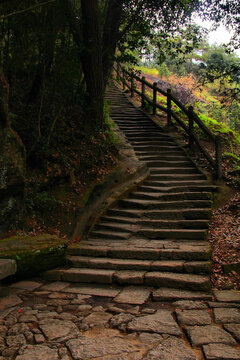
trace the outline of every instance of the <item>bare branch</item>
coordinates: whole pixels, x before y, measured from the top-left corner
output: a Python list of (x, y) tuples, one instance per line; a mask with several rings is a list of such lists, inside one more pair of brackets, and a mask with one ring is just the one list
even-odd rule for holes
[(0, 20), (8, 18), (12, 16), (18, 15), (32, 10), (37, 8), (48, 4), (51, 3), (55, 2), (57, 0), (48, 0), (48, 1), (41, 3), (35, 5), (25, 9), (13, 12), (9, 14), (3, 15), (0, 16)]

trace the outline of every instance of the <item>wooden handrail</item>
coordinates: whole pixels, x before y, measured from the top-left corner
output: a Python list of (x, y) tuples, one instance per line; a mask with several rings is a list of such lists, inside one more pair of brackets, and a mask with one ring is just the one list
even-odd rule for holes
[[(192, 152), (194, 143), (195, 143), (211, 166), (214, 168), (215, 174), (218, 179), (222, 176), (221, 164), (222, 160), (221, 145), (221, 140), (220, 136), (217, 136), (212, 133), (193, 110), (192, 105), (188, 109), (171, 93), (171, 89), (168, 89), (167, 92), (157, 86), (156, 82), (152, 84), (143, 77), (140, 77), (124, 68), (123, 66), (118, 63), (116, 68), (114, 67), (117, 75), (117, 79), (122, 82), (123, 90), (127, 87), (130, 91), (132, 98), (136, 94), (140, 96), (142, 108), (145, 108), (145, 102), (147, 101), (153, 108), (153, 114), (156, 115), (156, 109), (159, 109), (167, 114), (167, 123), (170, 127), (172, 123), (172, 118), (176, 120), (177, 124), (182, 127), (189, 137), (189, 147)], [(215, 145), (215, 160), (202, 145), (199, 139), (194, 132), (194, 123), (198, 125), (203, 132)], [(188, 118), (188, 127), (186, 124), (172, 109), (172, 103), (178, 106)], [(157, 94), (159, 93), (163, 95), (167, 98), (167, 108), (157, 103)], [(148, 97), (145, 92), (146, 86), (153, 90), (153, 101)], [(141, 85), (141, 92), (135, 85), (134, 80), (138, 81)], [(129, 79), (126, 79), (128, 75)]]

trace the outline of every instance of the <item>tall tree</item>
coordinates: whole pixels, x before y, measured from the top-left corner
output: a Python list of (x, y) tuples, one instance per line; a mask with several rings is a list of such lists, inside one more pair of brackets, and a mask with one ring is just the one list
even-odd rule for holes
[(185, 0), (181, 2), (174, 0), (164, 1), (150, 0), (140, 1), (132, 0), (128, 1), (120, 0), (81, 0), (79, 9), (73, 0), (65, 0), (66, 11), (71, 31), (79, 51), (80, 58), (82, 62), (87, 88), (87, 101), (88, 111), (86, 117), (92, 131), (100, 130), (103, 126), (103, 101), (106, 85), (110, 75), (118, 42), (135, 27), (147, 22), (150, 27), (159, 27), (163, 30), (167, 31), (175, 29), (185, 20), (198, 5), (198, 0)]

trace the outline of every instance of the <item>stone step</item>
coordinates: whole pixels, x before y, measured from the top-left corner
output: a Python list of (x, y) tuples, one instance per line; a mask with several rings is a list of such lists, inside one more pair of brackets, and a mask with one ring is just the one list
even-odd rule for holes
[(126, 259), (98, 257), (77, 256), (73, 256), (70, 255), (66, 257), (69, 265), (75, 268), (86, 268), (101, 269), (124, 270), (136, 270), (157, 271), (187, 273), (210, 273), (211, 263), (208, 261), (195, 261), (173, 260), (148, 260)]
[(147, 285), (157, 287), (166, 287), (170, 288), (203, 291), (210, 291), (210, 281), (207, 275), (186, 274), (165, 272), (157, 272), (153, 271), (149, 272), (145, 271), (101, 269), (83, 268), (75, 268), (73, 267), (62, 272), (61, 276), (61, 280), (64, 281), (78, 283), (88, 283), (117, 284)]
[(122, 232), (122, 229), (119, 227), (120, 230), (119, 231), (111, 230), (95, 230), (91, 232), (91, 236), (95, 238), (104, 239), (109, 239), (122, 240), (126, 240), (129, 238), (130, 234), (130, 232)]
[(167, 156), (171, 159), (178, 159), (179, 157), (182, 158), (186, 159), (185, 153), (179, 150), (171, 149), (170, 148), (167, 152), (167, 155), (165, 150), (161, 150), (161, 149), (157, 151), (158, 150), (152, 151), (147, 150), (137, 151), (135, 148), (134, 151), (137, 156), (141, 161), (146, 161), (143, 159), (147, 156), (154, 156), (154, 155), (150, 153), (154, 153), (156, 157), (157, 156), (158, 156), (160, 160), (167, 160)]
[(161, 229), (159, 228), (168, 229), (208, 229), (209, 225), (209, 224), (208, 220), (159, 220), (150, 219), (146, 220), (141, 220), (137, 221), (137, 224), (143, 227), (148, 228), (157, 229), (155, 228)]
[(138, 132), (142, 130), (143, 132), (144, 133), (149, 130), (150, 131), (154, 131), (157, 129), (154, 127), (148, 128), (144, 125), (132, 125), (124, 126), (120, 124), (118, 124), (118, 125), (120, 129), (124, 134), (128, 132), (126, 131), (130, 131), (130, 130), (134, 132)]
[(143, 221), (148, 219), (153, 220), (161, 220), (159, 219), (168, 220), (193, 220), (208, 219), (212, 216), (212, 212), (211, 208), (207, 209), (193, 209), (171, 210), (151, 210), (147, 211), (141, 210), (133, 210), (109, 209), (106, 214), (107, 217), (111, 217), (116, 218), (125, 223), (128, 219), (133, 223), (143, 219)]
[(121, 208), (134, 209), (158, 210), (179, 209), (185, 209), (196, 208), (194, 209), (203, 208), (211, 208), (211, 201), (207, 200), (192, 200), (170, 201), (149, 200), (127, 199), (123, 199), (118, 201), (118, 203)]
[(203, 185), (193, 185), (185, 186), (187, 185), (182, 185), (167, 187), (156, 185), (154, 184), (150, 186), (145, 185), (145, 181), (142, 186), (138, 186), (138, 190), (139, 192), (152, 193), (171, 193), (190, 192), (194, 192), (194, 193), (202, 191), (205, 192), (210, 193), (214, 191), (218, 191), (216, 186), (201, 184)]
[(130, 139), (138, 141), (142, 141), (151, 140), (168, 141), (175, 144), (175, 143), (169, 136), (162, 134), (164, 133), (153, 131), (155, 132), (147, 132), (147, 130), (144, 134), (140, 133), (137, 133), (125, 132), (125, 135)]
[(131, 219), (141, 218), (143, 212), (141, 211), (143, 210), (138, 210), (124, 209), (124, 210), (117, 208), (111, 208), (107, 210), (107, 215), (112, 216), (121, 216), (126, 217), (126, 216)]
[(202, 220), (196, 219), (198, 220), (181, 220), (183, 219), (175, 220), (165, 219), (157, 220), (149, 218), (150, 219), (133, 219), (125, 217), (125, 218), (120, 217), (102, 216), (99, 222), (94, 229), (117, 229), (115, 230), (122, 229), (126, 229), (131, 231), (137, 226), (156, 229), (156, 228), (185, 229), (207, 229), (209, 225), (208, 219)]
[[(149, 123), (144, 120), (138, 119), (138, 121), (137, 122), (134, 118), (130, 121), (125, 120), (124, 122), (119, 119), (115, 118), (112, 119), (118, 124), (118, 125), (120, 129), (124, 131), (127, 130), (135, 130), (137, 131), (143, 129), (141, 130), (148, 131), (159, 131), (157, 127), (153, 124), (154, 125), (149, 125)], [(129, 116), (128, 119), (129, 120)]]
[(200, 173), (198, 174), (172, 174), (168, 173), (170, 174), (162, 174), (164, 175), (158, 174), (150, 174), (150, 176), (148, 178), (149, 181), (169, 181), (176, 180), (174, 181), (183, 180), (187, 181), (192, 180), (206, 180), (206, 176), (205, 175)]
[(158, 302), (170, 302), (182, 300), (188, 300), (192, 301), (199, 300), (207, 300), (211, 301), (212, 299), (212, 294), (210, 293), (195, 291), (184, 290), (167, 288), (161, 287), (161, 288), (153, 290), (152, 294), (153, 300), (153, 301)]
[(94, 231), (103, 231), (105, 230), (114, 232), (119, 233), (123, 232), (124, 233), (134, 232), (137, 229), (136, 222), (130, 223), (127, 226), (125, 223), (123, 224), (120, 222), (109, 222), (106, 220), (105, 222), (102, 218), (101, 221), (97, 223), (94, 227)]
[(210, 280), (208, 276), (204, 275), (182, 274), (177, 273), (159, 272), (149, 272), (145, 274), (145, 284), (157, 287), (165, 287), (179, 289), (199, 291), (210, 291), (211, 287)]
[(169, 140), (157, 139), (147, 139), (143, 140), (131, 139), (131, 144), (133, 147), (138, 146), (155, 146), (162, 145), (160, 146), (174, 147), (174, 149), (177, 145), (173, 142)]
[(213, 195), (209, 192), (190, 192), (170, 193), (164, 193), (136, 191), (136, 192), (131, 193), (128, 197), (128, 199), (150, 200), (170, 201), (175, 200), (175, 201), (184, 200), (211, 200)]
[(190, 162), (192, 163), (190, 159), (189, 159), (183, 154), (171, 154), (166, 155), (166, 153), (162, 152), (163, 153), (158, 152), (151, 155), (147, 152), (142, 152), (137, 154), (138, 158), (142, 161), (146, 162), (151, 161), (158, 161), (160, 162), (169, 164), (173, 162)]
[[(157, 132), (157, 130), (158, 131), (157, 127), (152, 127), (148, 129), (139, 128), (137, 129), (126, 129), (124, 130), (124, 134), (127, 136), (131, 135), (135, 136), (136, 135), (140, 135), (145, 136), (145, 134), (151, 136), (152, 133), (154, 133), (155, 135), (156, 131), (159, 136), (160, 136), (164, 138), (168, 138), (164, 133), (160, 132)], [(119, 123), (118, 126), (120, 127)]]
[[(187, 209), (177, 210), (178, 209), (170, 210), (153, 210), (146, 212), (144, 212), (144, 217), (148, 219), (175, 219), (173, 220), (180, 219), (196, 220), (203, 219), (208, 219), (211, 217), (212, 213), (212, 209), (210, 208), (203, 208), (205, 209), (197, 208), (193, 209), (193, 208), (189, 209), (185, 208)], [(117, 215), (117, 212), (112, 212)]]
[(137, 145), (133, 145), (134, 150), (141, 151), (149, 151), (147, 150), (154, 151), (163, 151), (168, 152), (172, 150), (173, 151), (177, 153), (181, 153), (182, 151), (179, 147), (175, 145), (176, 146), (171, 146), (167, 145), (165, 146), (160, 144), (156, 145), (150, 145), (152, 144), (147, 145), (143, 145), (139, 144), (140, 145), (135, 144)]
[(151, 176), (153, 176), (155, 174), (159, 175), (172, 174), (177, 176), (182, 174), (187, 175), (201, 175), (201, 174), (198, 169), (192, 166), (186, 167), (161, 167), (155, 166), (157, 167), (153, 167), (148, 163), (147, 162), (147, 166), (151, 168)]
[(151, 229), (144, 228), (146, 229), (141, 229), (135, 233), (138, 236), (144, 236), (144, 237), (152, 240), (157, 239), (157, 240), (162, 239), (173, 239), (194, 240), (205, 240), (207, 234), (206, 230), (180, 229)]
[(170, 244), (168, 248), (145, 247), (139, 247), (131, 245), (131, 243), (127, 245), (117, 246), (110, 242), (109, 246), (103, 245), (98, 245), (95, 240), (93, 245), (91, 244), (87, 245), (92, 241), (87, 241), (86, 243), (80, 244), (73, 244), (68, 247), (68, 254), (73, 256), (77, 255), (95, 257), (115, 258), (126, 259), (149, 260), (178, 260), (201, 261), (209, 261), (211, 254), (211, 249), (209, 245), (205, 242), (199, 242), (191, 246), (188, 242), (183, 242), (175, 243), (171, 248)]
[(179, 161), (174, 160), (170, 161), (162, 160), (154, 160), (156, 159), (148, 160), (144, 159), (144, 162), (146, 162), (148, 167), (155, 168), (162, 168), (160, 169), (173, 168), (171, 167), (178, 169), (181, 167), (186, 168), (190, 168), (195, 169), (192, 165), (192, 164), (189, 160)]
[(215, 190), (216, 190), (216, 187), (213, 186), (208, 184), (208, 180), (207, 182), (206, 178), (198, 180), (179, 180), (177, 181), (173, 179), (171, 180), (165, 181), (153, 180), (149, 180), (149, 177), (143, 182), (143, 186), (148, 186), (158, 188), (164, 188), (182, 186), (188, 186), (186, 187), (192, 186), (198, 188), (198, 186), (202, 187), (203, 186), (209, 186)]
[(120, 224), (133, 225), (137, 224), (138, 218), (131, 218), (127, 217), (127, 213), (126, 216), (110, 216), (106, 215), (101, 217), (99, 220), (101, 225), (105, 223), (112, 224)]
[[(118, 234), (122, 232), (127, 232), (131, 233), (131, 236), (135, 234), (143, 234), (145, 237), (145, 231), (149, 231), (152, 230), (156, 235), (156, 231), (164, 230), (170, 233), (179, 229), (179, 235), (183, 229), (188, 231), (195, 230), (206, 230), (208, 227), (208, 222), (203, 220), (196, 220), (188, 221), (182, 220), (176, 221), (164, 220), (160, 221), (148, 220), (131, 223), (123, 224), (119, 222), (108, 222), (108, 219), (106, 219), (105, 222), (101, 222), (95, 225), (93, 233), (96, 237), (96, 232), (108, 232), (112, 234)], [(99, 238), (103, 238), (102, 234)], [(188, 239), (188, 237), (184, 237), (182, 238)], [(194, 240), (195, 238), (194, 234)]]
[(139, 150), (135, 149), (135, 152), (138, 157), (145, 156), (149, 156), (160, 157), (160, 159), (165, 159), (171, 158), (169, 159), (175, 158), (175, 156), (182, 158), (183, 157), (186, 159), (188, 159), (185, 152), (181, 149), (179, 147), (178, 151), (176, 151), (172, 149), (167, 152), (163, 150), (154, 150), (156, 151), (148, 150)]

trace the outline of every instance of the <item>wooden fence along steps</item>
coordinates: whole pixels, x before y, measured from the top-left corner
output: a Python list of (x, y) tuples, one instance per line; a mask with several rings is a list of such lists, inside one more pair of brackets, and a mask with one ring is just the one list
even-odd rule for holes
[(77, 283), (116, 284), (124, 284), (149, 286), (154, 288), (153, 299), (158, 301), (163, 300), (209, 298), (210, 282), (209, 278), (210, 264), (210, 248), (206, 238), (212, 203), (212, 187), (203, 173), (195, 166), (182, 149), (147, 116), (140, 110), (135, 108), (117, 87), (113, 87), (108, 91), (107, 98), (111, 103), (111, 117), (118, 125), (132, 145), (139, 159), (146, 162), (150, 170), (150, 176), (134, 191), (125, 198), (120, 199), (114, 207), (107, 210), (106, 214), (101, 217), (90, 234), (89, 239), (69, 247), (68, 252), (69, 269), (59, 270), (58, 278), (62, 280)]
[[(222, 173), (221, 164), (222, 160), (221, 145), (221, 139), (220, 135), (214, 135), (194, 112), (192, 105), (188, 109), (171, 93), (171, 89), (168, 89), (167, 92), (158, 87), (156, 82), (150, 83), (144, 76), (141, 78), (132, 72), (128, 71), (118, 63), (117, 64), (116, 69), (117, 79), (122, 82), (123, 90), (127, 87), (130, 91), (132, 97), (137, 93), (141, 98), (142, 107), (144, 110), (146, 102), (152, 106), (153, 110), (153, 115), (155, 115), (158, 109), (166, 113), (167, 113), (167, 123), (170, 127), (172, 123), (172, 118), (176, 120), (177, 125), (181, 126), (188, 136), (190, 149), (193, 151), (193, 145), (196, 144), (208, 162), (213, 168), (217, 179), (221, 179)], [(215, 149), (215, 159), (213, 158), (200, 142), (199, 139), (194, 132), (194, 124), (198, 126), (209, 139), (213, 142)], [(172, 105), (173, 103), (188, 117), (188, 126), (172, 109)], [(167, 107), (160, 105), (157, 101), (157, 94), (159, 93), (167, 98)], [(146, 94), (146, 87), (152, 90), (152, 101)], [(141, 91), (137, 89), (136, 82), (141, 83)]]

